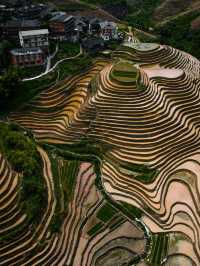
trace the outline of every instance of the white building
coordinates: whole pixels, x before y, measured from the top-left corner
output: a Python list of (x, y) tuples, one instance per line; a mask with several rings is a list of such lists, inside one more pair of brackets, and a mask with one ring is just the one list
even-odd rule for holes
[(37, 30), (32, 30), (24, 31), (20, 31), (19, 34), (20, 43), (23, 48), (34, 48), (39, 47), (43, 49), (48, 49), (49, 43), (48, 37), (49, 33), (48, 29), (39, 29)]
[(100, 27), (100, 31), (101, 31), (100, 35), (101, 37), (104, 41), (108, 41), (114, 39), (118, 39), (118, 29), (117, 24), (113, 22), (106, 21), (104, 22), (99, 23)]

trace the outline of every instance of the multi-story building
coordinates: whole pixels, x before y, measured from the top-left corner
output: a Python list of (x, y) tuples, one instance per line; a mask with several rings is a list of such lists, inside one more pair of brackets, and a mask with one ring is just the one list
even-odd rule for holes
[(99, 23), (100, 27), (100, 34), (101, 38), (105, 41), (108, 41), (114, 39), (118, 39), (118, 28), (116, 23), (107, 21), (106, 21)]
[(15, 49), (11, 50), (11, 63), (14, 65), (21, 67), (27, 67), (31, 66), (42, 65), (45, 63), (45, 59), (43, 51), (39, 48), (21, 48), (19, 49)]
[(23, 31), (39, 29), (41, 24), (38, 20), (28, 20), (22, 19), (20, 20), (8, 20), (7, 22), (0, 24), (0, 31), (2, 35), (2, 38), (4, 38), (8, 40), (17, 40), (19, 36), (19, 31)]
[(62, 40), (70, 40), (74, 34), (75, 26), (75, 17), (66, 15), (67, 14), (59, 14), (50, 19), (49, 24), (51, 36), (53, 39)]
[(21, 46), (24, 48), (34, 48), (38, 47), (42, 49), (43, 51), (47, 52), (48, 50), (49, 42), (48, 37), (49, 33), (48, 29), (39, 29), (39, 30), (21, 31), (19, 33), (19, 37)]

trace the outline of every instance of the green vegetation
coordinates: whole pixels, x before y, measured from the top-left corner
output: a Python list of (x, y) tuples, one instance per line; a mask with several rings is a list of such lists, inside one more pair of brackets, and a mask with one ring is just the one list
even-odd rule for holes
[(134, 173), (134, 178), (135, 178), (140, 181), (147, 183), (152, 182), (157, 175), (158, 173), (159, 172), (155, 169), (150, 168), (149, 166), (136, 164), (130, 163), (125, 164), (127, 165), (121, 165), (120, 168), (123, 172), (123, 169), (127, 170), (131, 172), (136, 173), (135, 175)]
[(4, 40), (0, 42), (0, 67), (7, 68), (9, 64), (9, 50), (13, 48), (13, 47), (12, 43), (8, 42), (10, 41)]
[(148, 34), (148, 33), (143, 31), (135, 30), (134, 33), (135, 37), (136, 37), (141, 41), (139, 42), (146, 43), (155, 43), (159, 42), (159, 36), (152, 34)]
[[(108, 145), (99, 142), (95, 140), (87, 138), (83, 138), (85, 139), (80, 140), (80, 142), (75, 144), (54, 144), (54, 145), (60, 153), (59, 154), (60, 156), (65, 158), (68, 160), (70, 160), (74, 158), (75, 157), (70, 157), (70, 152), (73, 152), (75, 154), (79, 154), (80, 156), (85, 155), (96, 156), (101, 159), (103, 158), (103, 154), (105, 154), (107, 150), (111, 149), (111, 146), (107, 144)], [(63, 152), (63, 156), (62, 154)]]
[(125, 219), (123, 216), (119, 216), (121, 217), (116, 217), (114, 221), (110, 224), (109, 223), (109, 228), (110, 230), (114, 230), (120, 226), (120, 225), (124, 223)]
[(132, 205), (125, 202), (121, 202), (121, 203), (123, 207), (130, 215), (135, 217), (136, 218), (140, 219), (142, 215), (142, 211), (138, 208)]
[(126, 0), (115, 0), (114, 2), (111, 0), (98, 0), (98, 2), (95, 0), (82, 0), (82, 2), (89, 4), (91, 6), (95, 6), (97, 5), (110, 12), (110, 13), (114, 13), (112, 11), (117, 7), (125, 7), (123, 8), (127, 7), (127, 3)]
[[(54, 4), (55, 6), (55, 10), (59, 9), (60, 10), (68, 12), (79, 11), (88, 10), (88, 8), (92, 9), (92, 7), (87, 5), (87, 3), (83, 1), (77, 2), (69, 1), (65, 1), (51, 0), (51, 4)], [(33, 2), (43, 3), (47, 3), (50, 1), (46, 0), (35, 0)]]
[(137, 85), (138, 90), (143, 91), (147, 90), (146, 89), (146, 86), (140, 82), (138, 82)]
[(124, 76), (128, 75), (128, 76), (132, 74), (137, 74), (138, 70), (134, 67), (134, 65), (128, 62), (122, 61), (120, 63), (119, 61), (116, 65), (115, 63), (114, 70), (113, 68), (114, 73), (121, 75), (125, 75)]
[[(112, 200), (108, 194), (104, 190), (101, 179), (101, 160), (103, 159), (103, 155), (107, 149), (112, 148), (95, 142), (95, 140), (88, 140), (87, 138), (76, 144), (72, 145), (65, 144), (65, 145), (61, 144), (57, 144), (51, 145), (43, 143), (42, 146), (47, 150), (56, 156), (62, 157), (66, 160), (77, 160), (87, 162), (85, 161), (91, 162), (94, 166), (94, 170), (96, 174), (95, 184), (97, 189), (101, 192), (104, 199), (107, 203), (123, 215), (124, 214), (136, 222), (138, 226), (142, 229), (147, 240), (147, 246), (146, 244), (147, 250), (150, 246), (150, 242), (149, 235), (144, 226), (139, 220), (135, 220), (135, 218), (140, 216), (139, 210), (137, 210), (133, 207), (129, 206), (129, 207), (123, 205)], [(88, 232), (88, 234), (93, 236), (99, 232), (104, 224), (104, 222), (102, 221), (92, 227)], [(106, 221), (111, 216), (111, 212), (105, 213), (104, 214), (101, 210), (99, 215), (97, 216)], [(132, 263), (138, 262), (147, 255), (145, 253), (140, 256), (135, 257)], [(116, 224), (114, 222), (109, 225), (111, 229), (115, 228), (121, 221), (117, 219)]]
[(22, 85), (21, 81), (22, 75), (21, 71), (17, 68), (13, 67), (9, 67), (9, 69), (1, 76), (0, 77), (0, 109), (5, 108), (9, 102), (11, 98), (17, 97), (15, 96), (20, 93)]
[(17, 225), (13, 230), (13, 228), (8, 231), (7, 232), (2, 234), (1, 232), (0, 241), (1, 243), (5, 242), (6, 243), (11, 241), (22, 234), (23, 234), (29, 224), (29, 221), (26, 221), (25, 223)]
[(66, 204), (67, 203), (71, 200), (72, 200), (74, 190), (75, 186), (75, 181), (78, 174), (79, 169), (80, 161), (76, 160), (72, 160), (74, 161), (69, 161), (65, 162), (65, 169), (63, 165), (64, 170), (63, 168), (61, 174), (62, 174), (61, 179), (64, 196), (64, 200)]
[[(104, 6), (103, 5), (111, 4), (114, 2), (111, 0), (100, 0), (98, 1), (98, 5)], [(95, 0), (82, 0), (85, 2), (92, 4), (97, 4), (97, 1)], [(115, 0), (115, 2), (113, 3), (118, 4), (124, 3), (127, 1), (123, 0)]]
[[(79, 57), (72, 60), (67, 60), (58, 65), (58, 66), (55, 70), (40, 78), (35, 80), (28, 81), (22, 82), (23, 71), (18, 68), (10, 68), (0, 79), (0, 114), (5, 115), (9, 112), (23, 107), (27, 102), (34, 98), (37, 94), (55, 84), (55, 82), (60, 81), (71, 75), (78, 74), (83, 71), (90, 67), (92, 63), (92, 58), (88, 55), (83, 55)], [(74, 50), (71, 52), (74, 52), (76, 48), (74, 46)]]
[(20, 200), (23, 211), (27, 214), (28, 219), (29, 223), (36, 225), (39, 221), (47, 201), (46, 197), (47, 193), (42, 171), (42, 164), (39, 153), (38, 153), (36, 144), (28, 135), (24, 135), (22, 130), (17, 125), (13, 124), (7, 124), (0, 122), (0, 151), (5, 157), (11, 165), (14, 170), (20, 173), (24, 173), (21, 181)]
[(153, 13), (155, 9), (161, 2), (161, 0), (143, 0), (139, 1), (134, 1), (134, 4), (131, 5), (129, 2), (129, 13), (125, 19), (131, 26), (141, 29), (148, 30), (149, 27), (154, 26), (154, 24), (152, 20)]
[(160, 37), (160, 41), (161, 43), (170, 45), (174, 47), (190, 53), (198, 58), (200, 58), (200, 44), (199, 46), (200, 38), (200, 32), (198, 29), (194, 30), (191, 29), (191, 23), (194, 19), (200, 15), (200, 12), (194, 12), (189, 15), (182, 16), (156, 28), (156, 32)]
[[(65, 58), (70, 57), (76, 56), (79, 53), (80, 49), (80, 45), (78, 43), (74, 43), (65, 41), (62, 41), (58, 43), (59, 50), (58, 51), (55, 57), (52, 62), (52, 65), (58, 61)], [(55, 49), (54, 50), (55, 52)]]
[[(6, 78), (9, 83), (9, 90), (10, 92), (8, 96), (4, 97), (4, 100), (1, 96), (0, 101), (0, 102), (3, 101), (0, 105), (0, 114), (5, 115), (9, 112), (17, 109), (23, 106), (24, 105), (41, 91), (48, 88), (52, 85), (54, 85), (55, 81), (57, 77), (57, 73), (56, 72), (52, 72), (36, 80), (34, 80), (23, 82), (21, 80), (21, 76), (22, 72), (18, 69), (15, 69), (13, 74), (11, 74), (11, 78), (9, 73), (8, 72), (8, 77)], [(8, 80), (12, 79), (13, 83)], [(17, 72), (15, 75), (15, 71)]]
[(158, 234), (153, 234), (152, 237), (152, 245), (151, 254), (148, 256), (147, 261), (148, 265), (153, 265), (157, 266), (161, 265), (161, 264), (163, 260), (167, 255), (168, 239), (168, 235), (164, 233), (160, 233)]
[(97, 91), (98, 86), (98, 82), (99, 76), (97, 73), (96, 75), (94, 75), (90, 82), (90, 83), (88, 88), (91, 95), (95, 95)]
[(138, 77), (138, 71), (134, 66), (134, 65), (128, 62), (123, 61), (115, 64), (111, 73), (111, 77), (120, 82), (131, 82), (131, 83), (136, 81)]
[(52, 218), (50, 223), (49, 228), (52, 233), (58, 233), (60, 230), (64, 220), (65, 216), (65, 214), (63, 213), (54, 213), (53, 217)]
[(39, 66), (35, 66), (22, 68), (21, 71), (23, 78), (29, 78), (39, 75), (45, 71), (45, 66), (43, 65)]
[(91, 66), (92, 62), (92, 58), (88, 55), (83, 55), (79, 57), (72, 60), (67, 60), (59, 64), (58, 68), (57, 68), (60, 74), (59, 75), (59, 80), (62, 80), (68, 76), (75, 74), (81, 74), (79, 73), (87, 69)]
[[(127, 4), (129, 4), (129, 12), (125, 19), (130, 25), (136, 28), (148, 31), (151, 26), (154, 30), (153, 34), (155, 34), (158, 38), (156, 42), (160, 42), (163, 44), (167, 44), (192, 54), (198, 58), (200, 58), (200, 48), (199, 44), (200, 40), (200, 33), (199, 29), (191, 29), (191, 22), (200, 15), (200, 11), (195, 11), (187, 13), (184, 15), (179, 16), (179, 12), (186, 7), (187, 3), (182, 3), (182, 6), (180, 7), (173, 8), (173, 3), (169, 4), (169, 6), (163, 7), (163, 21), (165, 18), (165, 12), (169, 14), (169, 16), (174, 13), (177, 8), (178, 15), (170, 20), (170, 18), (167, 23), (162, 24), (160, 20), (156, 21), (154, 14), (155, 10), (162, 2), (161, 0), (143, 0), (139, 1), (135, 1), (131, 6), (131, 2)], [(156, 41), (150, 37), (152, 36), (145, 35), (140, 32), (136, 32), (136, 36), (143, 42), (154, 42)], [(169, 10), (172, 9), (172, 12)]]
[[(66, 3), (61, 4), (60, 7), (62, 10), (67, 12), (80, 11), (86, 10), (88, 9), (88, 5), (84, 4), (86, 3), (80, 2), (81, 3), (76, 2), (72, 3), (73, 2), (69, 3), (66, 2)], [(91, 7), (90, 8), (91, 10)]]
[(78, 173), (79, 167), (80, 162), (77, 160), (72, 160), (66, 161), (62, 160), (62, 164), (58, 161), (60, 160), (57, 156), (52, 157), (52, 155), (49, 151), (49, 157), (51, 161), (55, 189), (56, 205), (55, 211), (52, 219), (50, 224), (50, 228), (51, 232), (59, 232), (60, 229), (63, 222), (64, 217), (67, 212), (67, 208), (69, 203), (72, 199), (75, 185), (76, 178)]
[(104, 224), (101, 222), (98, 223), (94, 226), (87, 232), (89, 236), (95, 236), (98, 232), (103, 226)]
[[(200, 50), (199, 42), (200, 38), (200, 33), (198, 29), (195, 30), (191, 28), (191, 23), (194, 19), (200, 15), (199, 11), (190, 12), (190, 13), (183, 16), (177, 16), (177, 18), (172, 20), (169, 19), (169, 22), (159, 26), (160, 19), (156, 21), (155, 12), (156, 8), (159, 7), (162, 2), (161, 0), (151, 0), (129, 1), (119, 0), (114, 2), (105, 0), (101, 0), (97, 3), (103, 8), (117, 16), (119, 12), (116, 11), (116, 6), (124, 7), (123, 8), (128, 10), (127, 14), (123, 16), (123, 20), (131, 26), (146, 31), (148, 31), (151, 26), (154, 30), (153, 35), (147, 34), (141, 31), (136, 31), (135, 34), (142, 42), (160, 42), (164, 44), (168, 44), (177, 48), (185, 51), (190, 53), (199, 58)], [(175, 8), (179, 12), (183, 11), (187, 4), (183, 3), (182, 7), (177, 8), (177, 6), (173, 7), (173, 2), (165, 7), (166, 11), (169, 15), (173, 14)], [(85, 3), (88, 3), (94, 6), (96, 5), (96, 1), (92, 0), (84, 0)], [(173, 10), (170, 14), (170, 7)], [(163, 14), (165, 14), (165, 10), (162, 10)]]
[(101, 221), (105, 223), (109, 221), (117, 212), (117, 210), (113, 208), (114, 207), (107, 203), (104, 205), (103, 205), (101, 209), (97, 212), (96, 217), (101, 220)]
[(105, 43), (106, 47), (106, 49), (114, 51), (115, 50), (119, 47), (120, 43), (118, 40), (110, 40), (109, 42)]
[(127, 1), (125, 0), (114, 0), (116, 1), (108, 0), (99, 0), (98, 2), (94, 0), (83, 0), (82, 2), (84, 1), (86, 3), (90, 6), (95, 7), (97, 5), (99, 6), (110, 13), (116, 17), (121, 18), (122, 18), (127, 14), (128, 10)]
[(137, 88), (140, 92), (141, 90), (141, 92), (146, 90), (146, 87), (142, 82), (140, 74), (138, 74), (138, 77), (136, 82)]

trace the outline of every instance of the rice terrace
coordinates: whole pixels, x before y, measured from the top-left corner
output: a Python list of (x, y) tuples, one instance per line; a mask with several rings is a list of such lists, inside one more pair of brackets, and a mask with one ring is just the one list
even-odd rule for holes
[(20, 108), (11, 112), (0, 122), (0, 266), (130, 266), (134, 265), (145, 266), (187, 266), (200, 265), (200, 81), (200, 61), (188, 53), (163, 44), (143, 42), (136, 39), (131, 42), (125, 41), (115, 49), (94, 58), (80, 71), (52, 83)]

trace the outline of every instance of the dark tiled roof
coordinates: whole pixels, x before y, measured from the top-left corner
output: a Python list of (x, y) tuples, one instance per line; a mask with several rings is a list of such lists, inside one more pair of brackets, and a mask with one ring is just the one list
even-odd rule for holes
[(75, 17), (71, 16), (63, 14), (64, 15), (57, 15), (51, 19), (50, 20), (50, 21), (57, 22), (66, 22)]
[(41, 23), (37, 20), (36, 19), (32, 20), (12, 20), (8, 21), (3, 25), (9, 28), (10, 26), (10, 28), (15, 27), (23, 28), (24, 27), (40, 27)]

